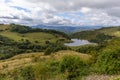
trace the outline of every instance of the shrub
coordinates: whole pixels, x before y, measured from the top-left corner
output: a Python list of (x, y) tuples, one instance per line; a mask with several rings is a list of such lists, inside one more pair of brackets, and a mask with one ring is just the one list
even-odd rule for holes
[(20, 73), (22, 78), (25, 80), (35, 80), (34, 70), (33, 70), (32, 66), (28, 66), (24, 68), (23, 68)]
[(35, 77), (39, 80), (46, 80), (46, 77), (47, 79), (49, 75), (48, 72), (49, 72), (48, 69), (47, 65), (43, 64), (45, 63), (39, 62), (37, 65), (33, 66), (34, 70)]
[(78, 75), (83, 75), (84, 73), (83, 74), (83, 69), (86, 65), (84, 63), (79, 57), (75, 56), (64, 56), (61, 62), (60, 63), (60, 71), (66, 75), (66, 78), (70, 80), (70, 79), (80, 76)]
[(27, 26), (14, 24), (9, 25), (11, 26), (11, 30), (12, 32), (25, 33), (29, 32), (32, 28), (31, 28)]
[(77, 52), (86, 53), (92, 53), (94, 50), (94, 52), (98, 52), (100, 50), (100, 46), (92, 45), (83, 45), (85, 46), (81, 46), (77, 49), (76, 50)]
[(45, 51), (45, 55), (49, 55), (53, 52), (53, 48), (48, 47)]
[(96, 62), (95, 65), (95, 69), (96, 69), (98, 73), (103, 74), (119, 74), (120, 72), (120, 49), (108, 49), (110, 48), (103, 50), (98, 57)]
[(100, 34), (96, 35), (96, 37), (90, 40), (92, 42), (101, 43), (101, 42), (109, 40), (113, 38), (113, 36), (106, 35), (103, 33), (98, 33)]

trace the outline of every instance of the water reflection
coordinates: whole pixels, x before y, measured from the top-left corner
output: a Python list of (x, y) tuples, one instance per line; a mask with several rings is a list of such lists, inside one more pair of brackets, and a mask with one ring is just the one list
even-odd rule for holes
[(87, 40), (74, 39), (70, 39), (74, 42), (70, 43), (65, 43), (66, 46), (79, 46), (89, 44), (94, 44), (96, 43), (92, 43)]

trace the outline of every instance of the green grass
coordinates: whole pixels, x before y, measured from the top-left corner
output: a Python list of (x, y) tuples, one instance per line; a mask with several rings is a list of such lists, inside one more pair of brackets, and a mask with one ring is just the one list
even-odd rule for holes
[(30, 38), (28, 39), (33, 42), (35, 41), (39, 41), (41, 43), (45, 43), (45, 41), (55, 42), (55, 41), (59, 39), (57, 38), (53, 35), (48, 33), (40, 32), (36, 32), (34, 33), (28, 33), (24, 34), (24, 37)]
[(22, 39), (29, 39), (26, 37), (22, 37), (22, 34), (17, 33), (8, 31), (3, 31), (5, 32), (1, 32), (0, 35), (7, 37), (16, 41), (18, 41)]
[(108, 27), (104, 28), (93, 30), (86, 31), (78, 32), (71, 34), (71, 37), (76, 38), (85, 39), (90, 40), (96, 38), (97, 35), (101, 33), (105, 34), (106, 35), (118, 37), (120, 37), (120, 27)]
[(120, 27), (112, 27), (108, 28), (104, 28), (100, 30), (97, 30), (101, 33), (103, 33), (107, 35), (118, 37), (120, 37)]
[(58, 34), (52, 34), (44, 32), (40, 32), (26, 33), (22, 34), (15, 32), (11, 32), (10, 30), (10, 26), (8, 25), (0, 25), (0, 30), (4, 30), (0, 32), (0, 36), (1, 35), (5, 37), (7, 37), (14, 40), (19, 42), (20, 41), (22, 40), (20, 39), (24, 39), (24, 40), (28, 39), (29, 41), (35, 43), (33, 42), (37, 41), (41, 44), (45, 44), (46, 41), (49, 41), (53, 43), (60, 39), (65, 39), (67, 42), (67, 39)]
[(23, 40), (27, 39), (34, 43), (36, 41), (37, 41), (41, 44), (44, 44), (46, 42), (44, 41), (49, 41), (54, 43), (55, 42), (60, 39), (62, 38), (66, 39), (63, 37), (56, 37), (55, 35), (47, 33), (41, 32), (28, 33), (22, 34), (14, 32), (6, 31), (2, 31), (4, 32), (0, 32), (0, 35), (7, 37), (16, 41), (20, 41), (21, 39), (25, 39)]

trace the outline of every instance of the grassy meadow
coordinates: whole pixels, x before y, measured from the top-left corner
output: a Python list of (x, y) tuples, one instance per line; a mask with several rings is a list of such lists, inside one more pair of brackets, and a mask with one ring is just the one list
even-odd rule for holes
[(0, 31), (0, 35), (5, 36), (3, 37), (7, 37), (15, 41), (20, 42), (22, 40), (28, 40), (33, 43), (35, 43), (35, 41), (38, 41), (40, 45), (41, 44), (45, 44), (46, 41), (50, 41), (50, 42), (54, 43), (58, 40), (63, 39), (66, 41), (70, 41), (68, 40), (64, 37), (58, 34), (52, 34), (45, 32), (37, 32), (27, 33), (21, 34), (23, 33), (12, 32), (10, 31), (11, 27), (10, 25), (4, 25), (6, 26), (0, 25), (0, 30), (4, 30), (2, 31)]

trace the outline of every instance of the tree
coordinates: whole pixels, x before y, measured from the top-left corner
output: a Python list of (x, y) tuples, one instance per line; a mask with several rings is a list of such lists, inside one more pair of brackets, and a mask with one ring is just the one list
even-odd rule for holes
[(35, 42), (36, 44), (40, 42), (36, 40)]

